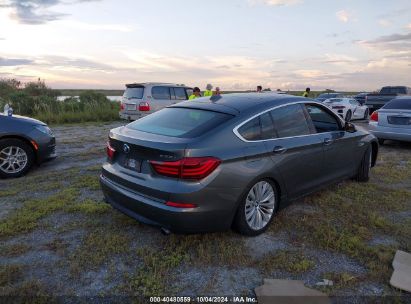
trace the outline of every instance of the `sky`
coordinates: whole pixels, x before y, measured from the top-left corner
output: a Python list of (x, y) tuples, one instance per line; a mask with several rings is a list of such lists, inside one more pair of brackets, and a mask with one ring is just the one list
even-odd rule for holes
[(385, 85), (411, 85), (411, 0), (405, 0), (162, 0), (0, 0), (0, 78), (16, 78), (24, 82), (42, 78), (53, 88), (123, 89), (126, 83), (141, 82), (171, 82), (204, 88), (208, 82), (225, 90), (249, 90), (261, 85), (265, 88), (288, 90), (300, 90), (310, 87), (314, 90), (374, 91)]

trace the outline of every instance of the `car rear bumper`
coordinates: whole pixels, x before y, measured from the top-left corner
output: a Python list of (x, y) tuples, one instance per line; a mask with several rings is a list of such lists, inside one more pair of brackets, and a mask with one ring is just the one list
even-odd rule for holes
[[(197, 197), (201, 197), (201, 193), (191, 194), (170, 194), (170, 197), (178, 197), (178, 202), (196, 202), (197, 208), (177, 208), (167, 206), (164, 201), (149, 197), (131, 190), (111, 180), (102, 174), (100, 177), (100, 182), (106, 201), (115, 208), (129, 216), (143, 223), (164, 228), (176, 233), (195, 233), (219, 231), (230, 229), (235, 210), (233, 208), (236, 202), (215, 201), (216, 209), (209, 208), (209, 205), (204, 207)], [(210, 196), (207, 194), (202, 195), (206, 198)]]
[(411, 142), (411, 129), (400, 128), (388, 127), (381, 126), (376, 123), (370, 123), (369, 126), (369, 131), (377, 137), (377, 138), (382, 139), (392, 140), (407, 141)]

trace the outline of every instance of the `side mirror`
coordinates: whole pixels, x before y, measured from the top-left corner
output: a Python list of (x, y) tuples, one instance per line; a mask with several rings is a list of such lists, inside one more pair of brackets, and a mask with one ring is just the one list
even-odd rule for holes
[(354, 124), (350, 123), (351, 122), (346, 122), (344, 128), (345, 131), (351, 133), (355, 133), (357, 131)]

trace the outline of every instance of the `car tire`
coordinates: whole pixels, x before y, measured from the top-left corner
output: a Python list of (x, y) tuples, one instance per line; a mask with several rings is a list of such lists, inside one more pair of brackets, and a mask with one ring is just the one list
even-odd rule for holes
[[(18, 139), (4, 139), (0, 141), (0, 178), (15, 178), (20, 177), (26, 174), (30, 169), (34, 163), (35, 157), (32, 147), (23, 141)], [(10, 161), (14, 161), (13, 168), (10, 168)], [(10, 152), (13, 156), (9, 156)]]
[(385, 139), (378, 139), (378, 141), (379, 145), (383, 145), (385, 141)]
[(346, 114), (345, 120), (346, 122), (350, 122), (352, 117), (352, 113), (350, 109)]
[(369, 116), (369, 110), (367, 109), (366, 108), (363, 119), (366, 120), (368, 120)]
[[(278, 209), (279, 204), (277, 187), (270, 179), (261, 179), (254, 183), (246, 190), (244, 195), (241, 198), (234, 221), (233, 228), (241, 234), (248, 236), (256, 236), (264, 232), (268, 228)], [(263, 218), (261, 215), (265, 215), (270, 217)], [(261, 192), (257, 192), (259, 188)], [(266, 199), (263, 201), (260, 199)]]
[(357, 174), (356, 179), (359, 182), (367, 182), (369, 179), (370, 170), (372, 165), (372, 146), (368, 147), (363, 157)]

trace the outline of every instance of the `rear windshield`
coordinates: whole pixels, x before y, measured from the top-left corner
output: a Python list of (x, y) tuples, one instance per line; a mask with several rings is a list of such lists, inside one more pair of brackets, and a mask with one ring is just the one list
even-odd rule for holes
[(406, 88), (404, 87), (385, 87), (381, 89), (380, 94), (406, 94)]
[(142, 99), (143, 97), (144, 91), (144, 87), (137, 87), (135, 88), (127, 88), (124, 93), (123, 97), (130, 99)]
[(192, 138), (200, 136), (233, 117), (232, 115), (209, 111), (186, 108), (166, 108), (161, 110), (136, 121), (128, 125), (128, 128), (149, 133), (174, 137), (188, 138)]
[(396, 109), (407, 110), (411, 110), (411, 99), (395, 99), (385, 104), (387, 105), (383, 106), (383, 109)]

